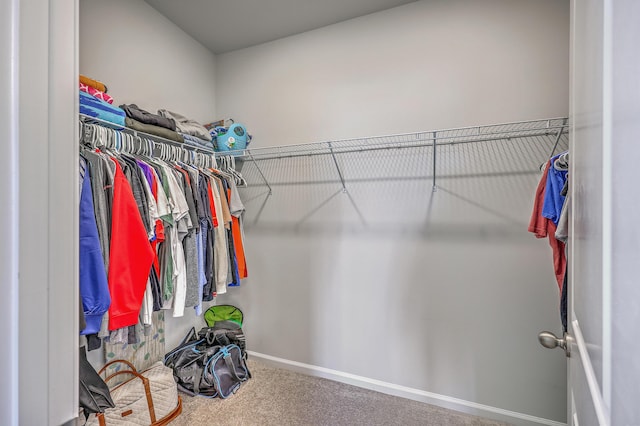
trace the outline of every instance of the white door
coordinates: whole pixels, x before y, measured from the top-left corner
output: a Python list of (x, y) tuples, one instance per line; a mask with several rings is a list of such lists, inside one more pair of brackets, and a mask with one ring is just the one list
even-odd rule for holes
[(640, 214), (640, 57), (640, 2), (633, 0), (572, 0), (571, 117), (571, 167), (572, 219), (569, 252), (569, 326), (568, 425), (640, 425), (640, 339), (637, 332), (640, 318), (640, 229), (637, 218)]
[(569, 346), (571, 353), (568, 368), (568, 424), (581, 425), (610, 424), (609, 404), (610, 368), (610, 305), (609, 300), (611, 278), (610, 245), (611, 231), (610, 204), (610, 152), (611, 142), (607, 127), (606, 118), (608, 107), (605, 103), (605, 55), (605, 48), (605, 2), (601, 0), (572, 0), (572, 31), (571, 126), (570, 139), (571, 161), (570, 182), (572, 186), (572, 229), (569, 252), (569, 335), (573, 338)]

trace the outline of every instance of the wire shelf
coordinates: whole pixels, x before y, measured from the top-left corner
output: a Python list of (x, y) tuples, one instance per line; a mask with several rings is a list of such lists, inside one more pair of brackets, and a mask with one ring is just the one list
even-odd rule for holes
[(384, 136), (252, 149), (234, 153), (237, 159), (243, 160), (242, 173), (249, 185), (241, 191), (247, 210), (245, 219), (248, 226), (279, 229), (304, 229), (348, 228), (375, 230), (398, 228), (417, 230), (456, 229), (526, 229), (535, 189), (540, 176), (540, 167), (551, 155), (568, 149), (568, 127), (566, 118), (551, 119)]
[(214, 155), (219, 154), (210, 149), (205, 147), (192, 145), (168, 139), (155, 135), (139, 131), (113, 123), (108, 121), (93, 117), (80, 113), (79, 115), (79, 119), (81, 123), (98, 125), (135, 136), (139, 136), (159, 144), (171, 146), (196, 152), (200, 152), (206, 154)]
[(358, 152), (412, 148), (431, 144), (435, 141), (437, 145), (477, 142), (494, 139), (506, 139), (514, 137), (544, 136), (555, 135), (560, 130), (566, 131), (567, 118), (554, 118), (552, 119), (538, 120), (441, 130), (347, 139), (302, 144), (229, 151), (225, 154), (246, 160), (262, 160), (301, 156), (318, 155), (325, 155), (335, 153)]

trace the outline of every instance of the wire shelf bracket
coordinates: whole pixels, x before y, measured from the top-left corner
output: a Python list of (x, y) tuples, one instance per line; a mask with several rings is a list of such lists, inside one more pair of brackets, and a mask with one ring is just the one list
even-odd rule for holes
[(252, 154), (250, 152), (248, 153), (249, 157), (258, 171), (260, 175), (268, 189), (268, 196), (272, 195), (272, 188), (261, 169), (256, 162)]
[(432, 132), (433, 138), (432, 136), (433, 162), (433, 177), (432, 188), (432, 192), (436, 192), (437, 190), (436, 178), (437, 174), (436, 169), (436, 156), (437, 150), (436, 152), (437, 140), (437, 132), (433, 131), (435, 132)]
[[(346, 187), (344, 176), (340, 168), (333, 149), (332, 142), (327, 142), (328, 146), (338, 175), (341, 183), (342, 188), (342, 192), (347, 195), (351, 204), (361, 220), (362, 224), (366, 226), (366, 221), (364, 217), (350, 193), (348, 191)], [(334, 197), (332, 196), (330, 199)]]
[(565, 118), (562, 123), (563, 125), (558, 131), (556, 137), (554, 145), (551, 152), (549, 156), (549, 158), (553, 157), (557, 148), (564, 129), (564, 126), (566, 126), (567, 119)]

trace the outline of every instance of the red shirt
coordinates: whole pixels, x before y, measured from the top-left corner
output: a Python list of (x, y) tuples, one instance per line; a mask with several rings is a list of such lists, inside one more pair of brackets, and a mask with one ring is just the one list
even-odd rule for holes
[(149, 243), (147, 234), (129, 183), (124, 175), (118, 162), (113, 159), (116, 166), (112, 212), (112, 218), (110, 248), (110, 259), (108, 275), (108, 283), (112, 301), (109, 310), (109, 330), (114, 330), (136, 324), (137, 322), (153, 259), (153, 251)]

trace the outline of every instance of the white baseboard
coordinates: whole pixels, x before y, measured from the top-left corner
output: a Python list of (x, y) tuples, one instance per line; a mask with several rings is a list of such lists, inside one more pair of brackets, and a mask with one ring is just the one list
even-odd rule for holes
[(249, 355), (271, 365), (313, 376), (324, 378), (351, 385), (413, 400), (465, 413), (505, 422), (520, 426), (546, 425), (551, 426), (567, 426), (565, 423), (477, 403), (439, 394), (377, 380), (340, 371), (276, 357), (248, 350)]

